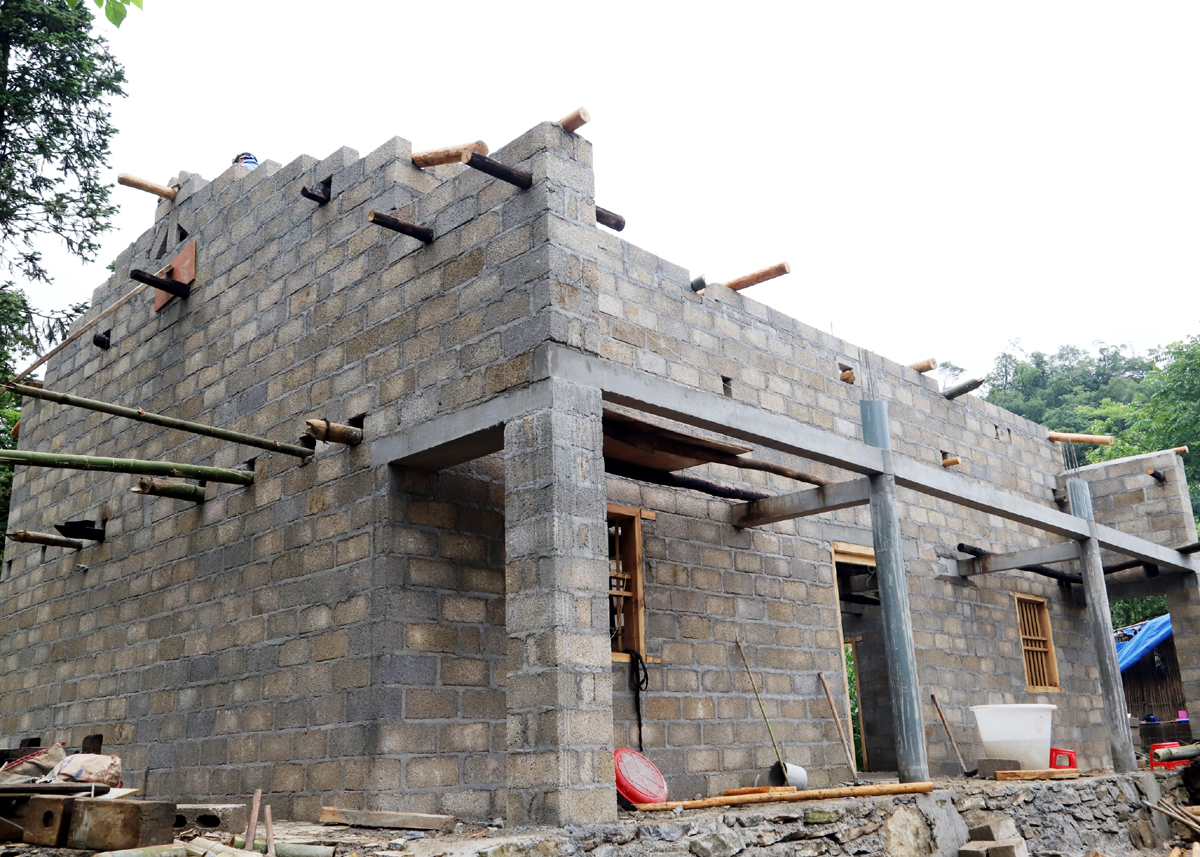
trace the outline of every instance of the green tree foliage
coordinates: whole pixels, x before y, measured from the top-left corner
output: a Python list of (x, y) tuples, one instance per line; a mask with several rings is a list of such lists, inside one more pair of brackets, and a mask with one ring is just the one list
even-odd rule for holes
[[(19, 369), (17, 363), (25, 361), (42, 352), (64, 336), (72, 320), (87, 308), (87, 304), (77, 304), (62, 312), (40, 313), (32, 308), (23, 292), (10, 288), (0, 288), (0, 372), (4, 379), (11, 378)], [(0, 390), (0, 450), (13, 448), (17, 445), (11, 431), (20, 417), (20, 401), (12, 392)], [(0, 524), (7, 524), (13, 472), (11, 464), (2, 464), (0, 468)]]
[(1183, 459), (1194, 510), (1200, 511), (1200, 336), (1193, 336), (1153, 351), (1154, 368), (1146, 375), (1135, 396), (1128, 402), (1104, 401), (1096, 408), (1087, 431), (1115, 435), (1113, 446), (1097, 448), (1089, 453), (1088, 460), (1095, 462), (1188, 445), (1193, 451)]
[(35, 242), (42, 237), (60, 238), (71, 253), (90, 261), (98, 250), (97, 236), (107, 229), (116, 208), (109, 201), (111, 188), (101, 180), (113, 132), (105, 99), (123, 94), (124, 71), (108, 51), (105, 41), (91, 32), (92, 16), (73, 10), (66, 0), (0, 0), (0, 264), (10, 275), (17, 274), (32, 282), (51, 281)]
[(1097, 355), (1073, 346), (1063, 346), (1054, 354), (1039, 352), (1025, 354), (1014, 342), (1011, 349), (997, 357), (992, 372), (987, 375), (988, 391), (986, 400), (1055, 431), (1086, 432), (1095, 420), (1094, 410), (1105, 402), (1130, 403), (1148, 374), (1154, 367), (1153, 361), (1133, 353), (1125, 346), (1099, 344)]
[[(114, 26), (119, 27), (126, 16), (129, 6), (133, 5), (140, 9), (144, 8), (141, 0), (94, 0), (95, 5), (104, 11), (107, 18)], [(79, 4), (80, 0), (66, 0), (73, 10)]]
[(1163, 615), (1168, 612), (1168, 604), (1166, 594), (1141, 598), (1111, 601), (1110, 606), (1113, 630), (1121, 628)]

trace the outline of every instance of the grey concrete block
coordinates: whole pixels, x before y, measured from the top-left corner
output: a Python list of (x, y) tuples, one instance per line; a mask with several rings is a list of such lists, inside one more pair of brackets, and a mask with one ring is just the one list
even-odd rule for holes
[(249, 811), (246, 804), (177, 804), (173, 828), (177, 831), (194, 828), (202, 832), (208, 830), (220, 830), (230, 832), (244, 832), (248, 824)]
[(1021, 770), (1021, 766), (1020, 762), (1016, 760), (982, 758), (977, 761), (978, 769), (978, 777), (985, 779), (993, 779), (997, 771), (1002, 771)]

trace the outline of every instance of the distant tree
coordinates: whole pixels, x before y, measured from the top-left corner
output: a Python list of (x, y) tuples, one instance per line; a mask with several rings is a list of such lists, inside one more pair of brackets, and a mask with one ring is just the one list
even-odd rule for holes
[(1200, 512), (1200, 336), (1193, 336), (1152, 351), (1155, 366), (1146, 376), (1129, 402), (1104, 401), (1094, 410), (1088, 431), (1115, 435), (1114, 445), (1107, 447), (1098, 447), (1089, 453), (1088, 460), (1095, 462), (1188, 445), (1193, 451), (1183, 459), (1194, 510)]
[(966, 370), (962, 367), (957, 365), (950, 361), (941, 361), (936, 371), (941, 378), (943, 387), (950, 385), (963, 375)]
[(1113, 630), (1115, 630), (1166, 614), (1168, 609), (1167, 595), (1156, 595), (1137, 599), (1115, 600), (1110, 602), (1110, 610)]
[(70, 253), (90, 261), (98, 250), (97, 236), (107, 229), (116, 208), (109, 201), (111, 188), (100, 179), (115, 129), (110, 125), (106, 98), (123, 95), (124, 71), (108, 51), (105, 41), (92, 33), (92, 17), (64, 0), (0, 0), (0, 268), (33, 282), (49, 282), (51, 278), (36, 246), (38, 238), (61, 238)]

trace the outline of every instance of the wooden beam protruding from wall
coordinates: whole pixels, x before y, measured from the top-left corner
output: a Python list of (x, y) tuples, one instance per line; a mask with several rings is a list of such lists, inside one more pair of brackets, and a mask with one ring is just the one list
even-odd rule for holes
[(833, 483), (815, 488), (740, 504), (731, 508), (731, 523), (739, 528), (749, 528), (856, 506), (867, 505), (869, 501), (869, 477), (861, 477), (850, 481)]
[(930, 358), (908, 365), (907, 367), (919, 373), (926, 373), (934, 370), (938, 368), (938, 361), (934, 358)]
[(306, 185), (301, 188), (301, 196), (315, 202), (319, 205), (324, 205), (330, 202), (330, 196), (324, 189), (319, 187), (314, 190)]
[(327, 419), (307, 419), (305, 434), (315, 440), (342, 444), (351, 446), (360, 444), (363, 439), (363, 430), (358, 427), (331, 422)]
[(118, 184), (144, 191), (172, 201), (176, 199), (178, 191), (176, 187), (170, 187), (127, 174), (118, 174)]
[(1052, 431), (1047, 434), (1050, 441), (1057, 442), (1107, 446), (1112, 445), (1114, 438), (1110, 436), (1058, 432)]
[(140, 269), (133, 269), (130, 273), (131, 279), (142, 284), (152, 286), (173, 296), (184, 299), (190, 296), (191, 288), (188, 284), (155, 275)]
[(944, 468), (947, 468), (957, 466), (961, 463), (959, 457), (955, 456), (948, 456), (943, 459), (941, 463)]
[(560, 126), (568, 132), (573, 133), (579, 128), (590, 121), (590, 115), (585, 107), (580, 107), (559, 121)]
[(942, 392), (943, 397), (947, 399), (952, 400), (971, 392), (980, 387), (985, 383), (985, 379), (971, 379), (962, 383), (944, 390)]
[(785, 261), (769, 267), (724, 283), (725, 287), (734, 291), (738, 291), (784, 275), (790, 273), (790, 265)]
[(20, 530), (6, 534), (7, 538), (15, 542), (68, 548), (77, 551), (82, 549), (84, 545), (81, 540), (68, 538), (58, 535), (40, 532)]
[(1146, 473), (1151, 476), (1154, 480), (1160, 484), (1165, 484), (1167, 480), (1166, 476), (1160, 471), (1152, 467), (1146, 468)]
[(368, 222), (372, 223), (419, 240), (427, 244), (432, 243), (434, 239), (434, 233), (431, 228), (401, 220), (391, 215), (371, 210), (368, 214)]
[(484, 156), (488, 155), (489, 149), (486, 143), (480, 139), (472, 142), (413, 154), (411, 159), (414, 166), (422, 168), (461, 162), (464, 152), (475, 152)]
[(1048, 564), (1072, 561), (1079, 557), (1079, 542), (1071, 541), (1046, 546), (999, 554), (995, 554), (964, 544), (958, 544), (958, 551), (970, 554), (976, 558), (956, 561), (959, 575), (963, 577), (969, 577), (1009, 570), (1030, 570), (1026, 566), (1044, 566)]
[(1187, 445), (1183, 446), (1177, 447), (1168, 450), (1181, 455), (1187, 454), (1189, 450)]
[(468, 150), (461, 153), (460, 161), (472, 168), (524, 190), (531, 188), (533, 183), (532, 173), (510, 167), (490, 158), (473, 151)]
[(623, 231), (626, 225), (625, 217), (596, 205), (596, 219), (598, 223), (618, 232)]

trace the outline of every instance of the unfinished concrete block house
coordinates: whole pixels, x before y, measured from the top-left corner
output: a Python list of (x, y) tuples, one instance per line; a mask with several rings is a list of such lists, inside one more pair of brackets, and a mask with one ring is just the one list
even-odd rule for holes
[[(970, 704), (1051, 701), (1056, 745), (1077, 749), (1081, 767), (1128, 769), (1134, 761), (1107, 621), (1107, 594), (1170, 592), (1185, 692), (1200, 711), (1200, 639), (1195, 559), (1175, 549), (1197, 540), (1179, 456), (1172, 451), (1067, 473), (1045, 429), (971, 396), (946, 398), (932, 378), (810, 327), (716, 283), (694, 292), (688, 272), (597, 225), (591, 143), (557, 123), (543, 123), (473, 166), (418, 167), (400, 137), (362, 158), (352, 151), (228, 171), (211, 182), (184, 173), (150, 229), (119, 258), (79, 331), (142, 282), (191, 281), (187, 298), (146, 288), (62, 348), (44, 365), (44, 389), (296, 445), (308, 419), (361, 428), (361, 444), (322, 443), (293, 455), (39, 398), (25, 398), (9, 531), (46, 532), (72, 521), (82, 550), (9, 541), (0, 582), (1, 733), (73, 741), (98, 730), (146, 796), (204, 801), (240, 798), (261, 786), (281, 817), (315, 819), (321, 805), (445, 812), (464, 818), (567, 824), (615, 816), (613, 748), (643, 746), (677, 798), (753, 784), (775, 758), (736, 645), (740, 638), (787, 761), (808, 768), (811, 786), (838, 784), (851, 776), (818, 673), (846, 717), (844, 645), (855, 653), (866, 768), (912, 781), (959, 770), (929, 697), (936, 693), (969, 759), (980, 754)], [(212, 467), (171, 496), (133, 492), (138, 475), (47, 467), (27, 453), (73, 454)], [(629, 673), (643, 659), (647, 687), (633, 691)], [(960, 543), (997, 555), (981, 559), (957, 549)], [(1102, 565), (1135, 564), (1105, 578)]]

